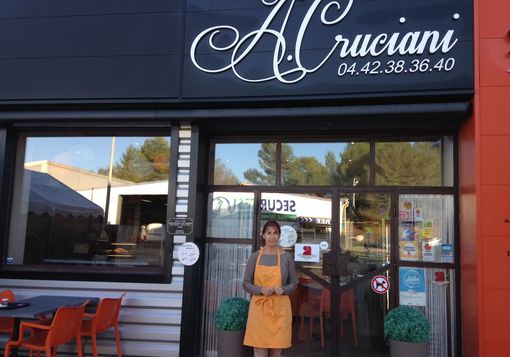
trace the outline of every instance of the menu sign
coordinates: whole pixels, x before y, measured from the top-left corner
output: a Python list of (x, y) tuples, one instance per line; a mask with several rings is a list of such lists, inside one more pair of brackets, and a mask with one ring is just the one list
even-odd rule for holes
[[(241, 88), (253, 94), (259, 93), (258, 88), (269, 88), (275, 93), (292, 88), (302, 94), (310, 90), (317, 92), (316, 84), (321, 83), (321, 91), (334, 93), (345, 92), (446, 89), (451, 88), (472, 88), (472, 12), (470, 3), (458, 0), (440, 0), (404, 2), (395, 1), (373, 2), (303, 0), (253, 0), (246, 4), (248, 10), (222, 10), (204, 14), (190, 14), (192, 41), (188, 43), (190, 67), (187, 72), (193, 80), (203, 79), (206, 88), (209, 80), (216, 83), (219, 78), (230, 79), (213, 92), (217, 95), (247, 95)], [(193, 86), (184, 87), (197, 94), (203, 89)], [(206, 9), (206, 0), (193, 2), (202, 3)]]

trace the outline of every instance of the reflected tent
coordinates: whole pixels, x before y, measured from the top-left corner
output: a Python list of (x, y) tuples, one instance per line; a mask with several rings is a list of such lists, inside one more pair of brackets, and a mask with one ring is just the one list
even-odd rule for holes
[(26, 230), (26, 238), (24, 246), (24, 264), (32, 264), (55, 263), (79, 259), (90, 260), (95, 253), (104, 218), (103, 208), (92, 202), (49, 174), (36, 171), (24, 170), (24, 191), (27, 196), (25, 201), (27, 213)]
[(68, 216), (90, 216), (95, 217), (104, 216), (103, 209), (49, 174), (30, 170), (26, 170), (25, 182), (30, 182), (29, 200), (28, 211), (37, 215), (47, 214), (51, 216), (59, 215)]

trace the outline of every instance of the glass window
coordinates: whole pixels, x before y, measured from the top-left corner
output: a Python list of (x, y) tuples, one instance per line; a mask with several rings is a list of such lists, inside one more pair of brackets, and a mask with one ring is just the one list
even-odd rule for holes
[(204, 291), (202, 303), (203, 310), (202, 311), (203, 341), (202, 345), (203, 351), (203, 356), (217, 356), (217, 346), (218, 330), (215, 324), (214, 318), (220, 304), (223, 300), (233, 297), (241, 297), (249, 299), (249, 295), (244, 291), (242, 285), (247, 262), (252, 250), (251, 245), (237, 244), (225, 244), (207, 243), (205, 251), (204, 283), (203, 287)]
[(456, 333), (455, 308), (455, 273), (453, 269), (420, 268), (414, 267), (399, 267), (399, 304), (404, 305), (413, 306), (424, 314), (430, 322), (431, 327), (431, 331), (429, 343), (429, 356), (449, 356), (449, 350), (455, 357), (455, 339)]
[(453, 185), (453, 157), (452, 142), (450, 138), (446, 140), (408, 142), (377, 142), (375, 146), (375, 158), (376, 164), (375, 175), (376, 185), (401, 186), (449, 186)]
[(454, 263), (454, 199), (452, 195), (417, 195), (408, 194), (399, 196), (399, 252), (400, 260), (445, 263)]
[(296, 264), (325, 279), (330, 278), (322, 275), (323, 254), (331, 250), (331, 222), (332, 214), (331, 195), (327, 193), (292, 194), (288, 193), (269, 193), (263, 192), (261, 196), (260, 217), (260, 225), (261, 229), (268, 220), (275, 220), (281, 225), (281, 232), (279, 245), (296, 257)]
[(207, 228), (207, 236), (218, 238), (232, 238), (251, 239), (253, 233), (254, 197), (254, 193), (230, 192), (214, 192), (209, 194), (208, 205)]
[(340, 201), (340, 247), (345, 256), (343, 260), (345, 273), (340, 277), (343, 284), (357, 278), (360, 278), (374, 270), (389, 264), (390, 260), (390, 243), (391, 221), (390, 217), (391, 199), (390, 193), (354, 193), (350, 194), (342, 194)]
[(276, 144), (272, 143), (244, 144), (232, 144), (216, 144), (214, 148), (215, 155), (214, 162), (214, 172), (213, 183), (216, 185), (275, 185), (276, 179)]
[(282, 185), (337, 185), (348, 186), (367, 185), (369, 181), (370, 171), (370, 147), (369, 143), (361, 142), (335, 142), (333, 143), (324, 142), (320, 143), (282, 143), (281, 150), (282, 176), (281, 174)]
[(47, 265), (155, 267), (160, 269), (163, 265), (167, 203), (170, 148), (170, 136), (76, 137), (63, 137), (22, 137), (19, 145), (7, 260), (7, 264), (18, 265)]

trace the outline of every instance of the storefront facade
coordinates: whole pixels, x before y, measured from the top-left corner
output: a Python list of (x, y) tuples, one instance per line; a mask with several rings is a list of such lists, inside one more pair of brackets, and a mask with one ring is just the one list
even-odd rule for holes
[[(497, 196), (494, 186), (508, 183), (495, 161), (483, 161), (505, 143), (506, 124), (493, 110), (493, 101), (505, 98), (508, 72), (484, 74), (484, 68), (502, 69), (495, 51), (510, 41), (501, 27), (481, 18), (498, 13), (490, 3), (480, 13), (473, 3), (459, 0), (402, 3), (395, 1), (224, 1), (184, 0), (143, 3), (91, 1), (68, 4), (28, 1), (2, 5), (5, 34), (0, 39), (4, 49), (0, 87), (0, 184), (2, 188), (0, 221), (3, 250), (1, 284), (23, 297), (53, 291), (70, 294), (86, 290), (103, 297), (128, 292), (121, 319), (124, 356), (216, 356), (216, 335), (212, 318), (219, 303), (229, 296), (246, 296), (241, 286), (247, 256), (259, 247), (260, 227), (270, 218), (284, 226), (282, 245), (295, 256), (300, 284), (292, 297), (294, 344), (284, 355), (361, 356), (388, 356), (381, 325), (387, 311), (398, 304), (415, 306), (431, 320), (430, 356), (481, 356), (507, 340), (486, 338), (492, 327), (478, 321), (494, 312), (478, 306), (485, 298), (492, 299), (482, 275), (482, 235), (505, 236), (505, 225), (498, 232), (482, 231), (485, 198)], [(184, 242), (195, 242), (201, 255), (194, 265), (184, 266), (177, 255)], [(115, 354), (114, 342), (107, 337), (100, 345), (104, 354)], [(378, 275), (389, 282), (389, 290), (377, 291)], [(478, 46), (490, 48), (480, 61)], [(175, 231), (176, 221), (184, 225)]]

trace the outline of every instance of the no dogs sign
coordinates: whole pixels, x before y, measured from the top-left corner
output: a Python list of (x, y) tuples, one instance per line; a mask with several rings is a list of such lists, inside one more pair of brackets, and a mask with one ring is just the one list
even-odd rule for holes
[(382, 294), (386, 293), (389, 289), (390, 287), (390, 283), (388, 279), (384, 276), (380, 275), (376, 275), (371, 281), (371, 286), (373, 291), (378, 294)]

